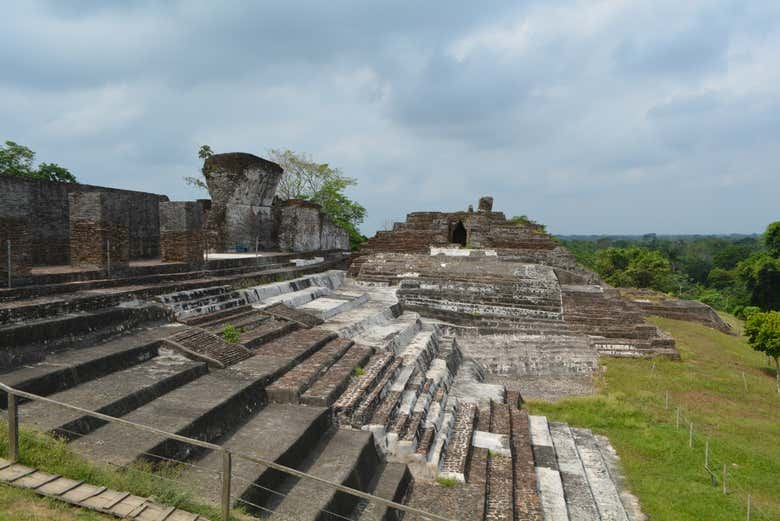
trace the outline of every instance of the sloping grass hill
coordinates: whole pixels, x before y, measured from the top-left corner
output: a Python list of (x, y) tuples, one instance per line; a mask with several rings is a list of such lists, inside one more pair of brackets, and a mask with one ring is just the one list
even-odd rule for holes
[[(654, 323), (675, 336), (682, 360), (678, 362), (663, 359), (651, 360), (603, 359), (603, 368), (597, 382), (598, 394), (592, 397), (570, 399), (556, 403), (531, 402), (527, 405), (532, 413), (546, 415), (553, 421), (563, 421), (608, 436), (620, 457), (631, 491), (639, 497), (644, 512), (654, 521), (740, 520), (746, 518), (747, 493), (752, 495), (751, 521), (780, 519), (780, 398), (776, 393), (773, 368), (764, 356), (753, 351), (742, 336), (730, 336), (694, 323), (654, 318)], [(705, 446), (708, 441), (710, 450), (709, 473), (705, 468)], [(722, 477), (725, 464), (727, 475), (727, 494), (723, 493)], [(689, 427), (693, 422), (693, 448), (689, 448)], [(678, 406), (680, 410), (680, 426), (675, 425)], [(733, 317), (723, 317), (739, 326)]]

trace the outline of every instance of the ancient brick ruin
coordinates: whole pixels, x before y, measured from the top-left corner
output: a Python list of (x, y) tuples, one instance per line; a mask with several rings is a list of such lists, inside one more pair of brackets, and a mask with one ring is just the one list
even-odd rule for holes
[[(73, 232), (61, 233), (69, 261), (101, 266), (100, 241), (117, 243), (108, 251), (116, 270), (39, 272), (31, 261), (28, 285), (0, 289), (0, 382), (172, 433), (210, 442), (456, 520), (642, 520), (635, 498), (625, 489), (607, 439), (526, 413), (523, 397), (556, 398), (592, 392), (591, 380), (602, 356), (676, 356), (673, 339), (643, 319), (643, 308), (604, 284), (536, 225), (508, 221), (485, 196), (474, 212), (414, 212), (390, 231), (377, 233), (355, 256), (344, 251), (345, 237), (314, 204), (273, 199), (278, 173), (273, 164), (245, 154), (231, 154), (206, 161), (213, 201), (172, 202), (155, 195), (156, 213), (145, 220), (133, 214), (135, 202), (152, 196), (22, 184), (1, 215), (33, 240), (44, 235), (45, 222), (19, 209), (26, 198), (65, 193), (58, 211)], [(219, 501), (213, 477), (223, 466), (220, 453), (195, 450), (162, 434), (140, 433), (124, 425), (91, 421), (84, 414), (30, 401), (19, 406), (23, 425), (62, 436), (72, 449), (92, 461), (123, 465), (138, 461), (176, 460), (185, 462), (180, 478), (202, 503)], [(327, 518), (367, 520), (400, 519), (396, 511), (236, 458), (234, 496), (253, 515), (312, 521)], [(261, 246), (259, 254), (201, 255), (221, 242), (220, 249)], [(157, 233), (144, 235), (146, 247), (139, 249), (139, 225), (155, 221)], [(161, 259), (139, 260), (140, 249)], [(229, 342), (226, 328), (238, 337)]]
[(61, 183), (10, 177), (0, 177), (0, 252), (2, 283), (7, 285), (9, 241), (12, 285), (29, 285), (55, 279), (63, 273), (81, 272), (78, 278), (92, 278), (108, 272), (126, 272), (136, 265), (157, 261), (163, 263), (184, 263), (192, 267), (203, 265), (205, 253), (272, 251), (304, 252), (349, 249), (349, 236), (313, 203), (275, 198), (276, 188), (283, 170), (277, 164), (249, 154), (231, 153), (214, 155), (206, 160), (203, 169), (212, 200), (172, 201), (162, 195), (71, 183)]

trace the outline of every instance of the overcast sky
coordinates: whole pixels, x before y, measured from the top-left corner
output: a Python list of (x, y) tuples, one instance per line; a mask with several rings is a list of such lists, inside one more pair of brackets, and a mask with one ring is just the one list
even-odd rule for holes
[(198, 146), (207, 143), (217, 152), (244, 151), (263, 156), (269, 148), (289, 148), (340, 168), (360, 184), (349, 193), (369, 210), (363, 231), (368, 234), (413, 210), (463, 210), (485, 193), (495, 196), (495, 208), (511, 215), (527, 214), (557, 233), (699, 233), (758, 232), (780, 216), (780, 0), (505, 1), (333, 0), (244, 2), (50, 1), (5, 2), (0, 17), (0, 140), (11, 139), (33, 148), (40, 160), (68, 166), (82, 182), (161, 193), (176, 199), (204, 198), (181, 180), (199, 171)]

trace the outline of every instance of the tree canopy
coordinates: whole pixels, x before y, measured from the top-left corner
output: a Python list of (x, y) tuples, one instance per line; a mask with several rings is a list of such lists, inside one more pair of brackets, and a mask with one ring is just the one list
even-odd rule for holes
[(73, 183), (77, 182), (76, 177), (67, 169), (54, 163), (42, 163), (36, 168), (34, 167), (35, 153), (29, 148), (11, 141), (6, 141), (4, 145), (0, 145), (0, 176), (10, 176), (52, 181)]
[(298, 199), (307, 200), (320, 205), (325, 213), (331, 217), (335, 223), (344, 228), (349, 234), (351, 247), (354, 249), (367, 239), (359, 232), (358, 225), (364, 221), (366, 211), (363, 206), (349, 198), (345, 193), (346, 189), (357, 184), (356, 179), (345, 176), (340, 170), (325, 163), (317, 163), (307, 156), (288, 150), (281, 151), (273, 149), (269, 153), (270, 159), (281, 166), (284, 172), (277, 189), (277, 196), (281, 199)]
[(758, 312), (750, 314), (747, 318), (745, 326), (745, 333), (751, 346), (755, 350), (763, 353), (772, 358), (775, 362), (776, 370), (777, 390), (780, 395), (780, 312), (774, 311), (769, 312)]
[(660, 252), (637, 247), (628, 248), (610, 248), (596, 252), (595, 260), (596, 268), (600, 275), (610, 284), (617, 286), (648, 288), (665, 291), (670, 287), (671, 264)]

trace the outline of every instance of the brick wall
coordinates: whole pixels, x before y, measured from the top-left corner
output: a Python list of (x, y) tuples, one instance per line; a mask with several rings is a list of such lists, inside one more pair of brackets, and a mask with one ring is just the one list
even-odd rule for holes
[(10, 205), (21, 196), (26, 200), (24, 215), (29, 221), (28, 225), (31, 248), (30, 262), (34, 265), (64, 265), (69, 263), (70, 239), (69, 194), (79, 192), (100, 192), (106, 194), (111, 199), (120, 199), (126, 201), (130, 208), (128, 227), (128, 244), (131, 259), (155, 258), (160, 255), (159, 242), (160, 242), (158, 205), (161, 200), (168, 200), (164, 196), (148, 193), (69, 183), (60, 183), (9, 177), (0, 177), (0, 216), (3, 212), (2, 208)]
[(200, 202), (160, 202), (159, 207), (161, 261), (166, 262), (186, 262), (192, 265), (198, 265), (203, 263), (203, 254), (205, 247), (203, 230), (204, 218), (203, 206)]
[(70, 264), (78, 266), (106, 268), (110, 264), (111, 269), (121, 269), (127, 266), (130, 258), (130, 221), (131, 209), (128, 199), (103, 192), (74, 192), (69, 195), (69, 224)]

